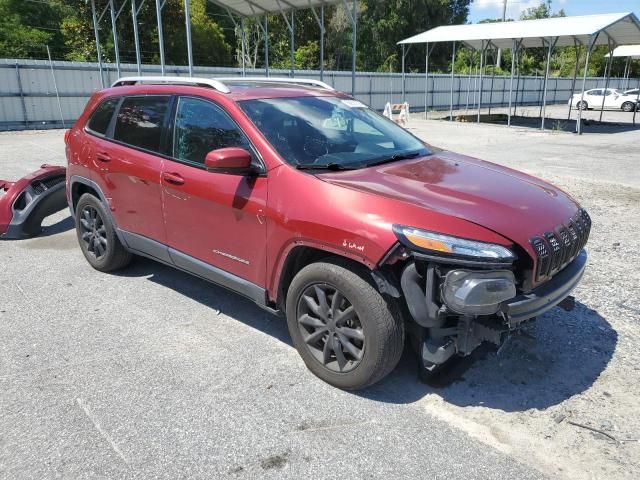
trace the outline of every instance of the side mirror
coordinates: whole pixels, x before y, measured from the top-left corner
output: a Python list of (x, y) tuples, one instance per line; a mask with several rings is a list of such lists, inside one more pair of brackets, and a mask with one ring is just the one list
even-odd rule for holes
[(211, 151), (206, 155), (204, 164), (207, 169), (213, 171), (217, 171), (225, 173), (231, 173), (244, 174), (249, 172), (251, 168), (251, 155), (246, 149), (235, 147), (223, 148)]

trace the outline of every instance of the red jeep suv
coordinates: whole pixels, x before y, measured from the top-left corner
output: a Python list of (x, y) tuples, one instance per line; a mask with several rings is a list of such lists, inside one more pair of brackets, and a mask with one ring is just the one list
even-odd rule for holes
[(181, 77), (128, 77), (93, 95), (81, 117), (66, 136), (68, 202), (76, 223), (78, 241), (84, 255), (93, 268), (105, 272), (125, 267), (134, 254), (148, 257), (231, 289), (273, 312), (285, 312), (292, 341), (307, 366), (316, 376), (341, 389), (360, 389), (379, 381), (394, 368), (400, 357), (406, 336), (416, 349), (424, 372), (435, 372), (454, 355), (467, 355), (485, 341), (500, 345), (511, 331), (560, 303), (571, 305), (569, 294), (583, 275), (591, 218), (569, 195), (541, 180), (497, 165), (432, 147), (356, 100), (318, 81), (292, 79), (212, 79)]

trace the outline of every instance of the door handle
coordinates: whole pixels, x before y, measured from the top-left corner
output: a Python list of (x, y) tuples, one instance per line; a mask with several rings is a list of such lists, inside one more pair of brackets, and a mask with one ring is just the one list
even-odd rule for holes
[(111, 161), (111, 157), (105, 152), (97, 152), (96, 155), (97, 160), (98, 160), (102, 162), (107, 162)]
[(180, 185), (184, 184), (184, 180), (179, 174), (173, 173), (163, 173), (163, 180), (168, 183), (175, 185)]

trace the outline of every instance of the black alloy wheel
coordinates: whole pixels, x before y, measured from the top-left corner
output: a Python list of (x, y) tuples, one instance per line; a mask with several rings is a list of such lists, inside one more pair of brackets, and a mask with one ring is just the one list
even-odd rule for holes
[(102, 259), (108, 250), (108, 242), (106, 228), (103, 220), (96, 208), (90, 205), (85, 205), (81, 212), (80, 219), (81, 240), (85, 243), (86, 251), (93, 255), (98, 260)]
[(89, 193), (85, 193), (80, 198), (75, 206), (75, 218), (77, 238), (83, 254), (85, 258), (92, 267), (103, 272), (110, 272), (124, 267), (129, 264), (133, 255), (123, 246), (118, 237), (109, 212), (97, 197)]
[(364, 331), (354, 307), (344, 294), (332, 285), (323, 283), (308, 286), (304, 291), (298, 303), (297, 314), (298, 327), (304, 341), (312, 356), (326, 368), (334, 372), (347, 373), (357, 368), (363, 358), (365, 341)]

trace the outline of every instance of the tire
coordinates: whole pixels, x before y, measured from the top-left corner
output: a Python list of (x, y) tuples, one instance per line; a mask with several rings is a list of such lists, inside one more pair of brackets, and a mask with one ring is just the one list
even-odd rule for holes
[(82, 251), (89, 264), (94, 268), (102, 272), (110, 272), (123, 268), (131, 262), (132, 256), (119, 241), (110, 217), (101, 201), (91, 194), (82, 194), (75, 208), (75, 218), (77, 238)]
[(621, 107), (624, 112), (633, 112), (634, 108), (634, 103), (632, 102), (624, 102)]
[(391, 372), (400, 360), (404, 343), (404, 326), (396, 303), (385, 299), (364, 277), (366, 271), (357, 272), (349, 262), (328, 260), (308, 265), (299, 271), (292, 281), (288, 290), (286, 305), (287, 323), (293, 343), (307, 366), (317, 377), (338, 388), (348, 390), (362, 389), (379, 381)]
[(586, 101), (580, 101), (576, 104), (576, 108), (580, 110), (588, 110), (588, 105)]

